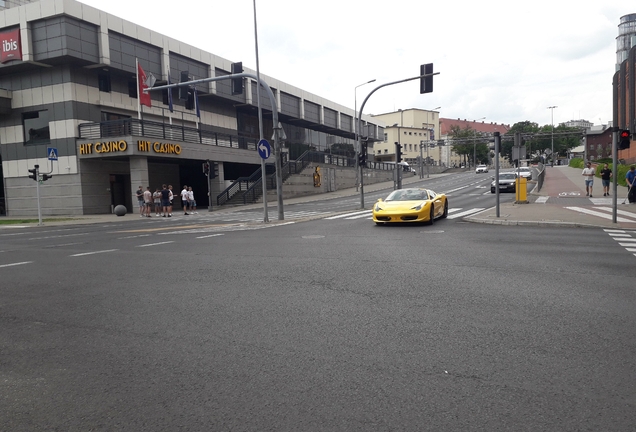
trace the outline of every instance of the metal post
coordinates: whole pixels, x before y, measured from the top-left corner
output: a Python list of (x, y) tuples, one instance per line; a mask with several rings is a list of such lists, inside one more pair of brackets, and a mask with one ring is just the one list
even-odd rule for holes
[(612, 129), (612, 151), (613, 165), (612, 170), (613, 176), (612, 195), (612, 222), (617, 224), (617, 183), (618, 177), (616, 173), (618, 168), (617, 164), (618, 154), (618, 137), (619, 129), (616, 125)]
[(551, 106), (547, 108), (552, 110), (551, 111), (551, 130), (552, 128), (551, 135), (551, 165), (553, 168), (554, 164), (554, 131), (553, 112), (554, 108), (557, 108), (557, 106)]
[(429, 164), (429, 155), (430, 139), (429, 139), (426, 146), (427, 152), (426, 166), (426, 170), (427, 178), (430, 178), (430, 175), (429, 170), (430, 172)]
[(211, 212), (213, 207), (212, 203), (211, 184), (211, 176), (213, 168), (209, 160), (206, 161), (208, 168), (207, 176), (208, 196), (208, 212)]
[[(256, 4), (256, 0), (253, 0), (254, 20), (255, 49), (256, 57), (257, 90), (257, 103), (259, 126), (259, 141), (264, 139), (262, 114), (260, 94), (260, 74), (259, 59), (258, 42), (257, 23)], [(267, 195), (266, 172), (265, 160), (261, 158), (261, 176), (263, 200), (263, 222), (269, 222), (268, 214)]]
[(357, 147), (358, 147), (355, 152), (356, 156), (355, 164), (356, 172), (356, 191), (358, 191), (358, 186), (363, 173), (362, 168), (358, 170), (359, 160), (359, 156), (362, 150), (361, 145), (358, 141), (358, 137), (359, 133), (355, 116), (357, 112), (357, 88), (359, 87), (376, 81), (376, 78), (361, 84), (354, 87), (354, 120), (355, 143)]
[(500, 140), (500, 132), (494, 132), (495, 154), (495, 177), (496, 199), (496, 217), (499, 218), (500, 216), (500, 212), (499, 189), (499, 162)]
[(420, 162), (419, 167), (420, 175), (420, 179), (423, 179), (424, 177), (424, 163), (423, 154), (424, 140), (420, 141)]
[(40, 201), (40, 176), (39, 165), (35, 165), (36, 173), (35, 172), (36, 180), (36, 186), (38, 214), (38, 225), (41, 226), (42, 224), (41, 204)]

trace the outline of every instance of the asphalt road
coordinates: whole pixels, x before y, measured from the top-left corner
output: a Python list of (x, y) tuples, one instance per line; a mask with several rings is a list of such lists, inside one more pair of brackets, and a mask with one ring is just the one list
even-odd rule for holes
[[(429, 226), (375, 226), (365, 215), (331, 218), (316, 211), (312, 218), (270, 225), (202, 220), (142, 220), (134, 223), (6, 230), (0, 231), (0, 431), (54, 430), (170, 430), (365, 430), (595, 430), (630, 431), (636, 422), (636, 328), (634, 255), (618, 245), (611, 232), (600, 229), (550, 229), (472, 224), (449, 218)], [(480, 208), (495, 198), (477, 186), (450, 192), (451, 207)], [(439, 188), (450, 190), (466, 184), (469, 176), (449, 178)]]

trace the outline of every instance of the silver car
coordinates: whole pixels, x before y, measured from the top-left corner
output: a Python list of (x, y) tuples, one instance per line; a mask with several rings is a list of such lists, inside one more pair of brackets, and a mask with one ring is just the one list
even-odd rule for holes
[[(499, 180), (498, 178), (499, 186), (499, 192), (515, 192), (516, 188), (516, 180), (517, 176), (516, 173), (510, 172), (499, 173)], [(493, 176), (493, 181), (491, 184), (491, 193), (496, 193), (496, 184)]]

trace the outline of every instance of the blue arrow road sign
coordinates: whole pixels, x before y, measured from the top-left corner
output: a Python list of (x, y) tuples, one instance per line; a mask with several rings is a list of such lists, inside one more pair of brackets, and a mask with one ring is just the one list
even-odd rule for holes
[(259, 154), (262, 159), (268, 159), (271, 153), (271, 149), (270, 145), (266, 139), (262, 139), (258, 142), (257, 149)]
[(52, 148), (48, 147), (47, 150), (48, 160), (55, 161), (59, 160), (58, 159), (58, 155), (57, 148)]

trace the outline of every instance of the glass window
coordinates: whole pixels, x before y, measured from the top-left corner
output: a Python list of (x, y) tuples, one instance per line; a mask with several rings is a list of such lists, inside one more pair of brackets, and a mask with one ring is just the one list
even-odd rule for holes
[(111, 91), (111, 84), (110, 73), (107, 71), (103, 71), (98, 73), (98, 86), (100, 91), (102, 92), (106, 92), (110, 93)]
[(35, 144), (49, 142), (50, 138), (49, 119), (47, 110), (39, 111), (23, 113), (22, 116), (25, 144)]

